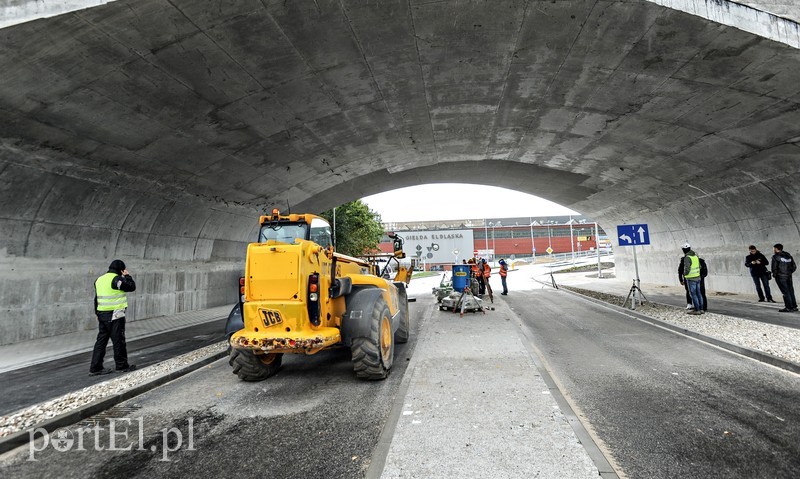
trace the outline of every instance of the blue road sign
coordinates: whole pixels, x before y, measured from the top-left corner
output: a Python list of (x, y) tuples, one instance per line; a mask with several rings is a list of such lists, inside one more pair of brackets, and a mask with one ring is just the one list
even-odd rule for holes
[(617, 233), (619, 246), (649, 245), (650, 243), (649, 233), (647, 224), (635, 224), (631, 225), (617, 225)]

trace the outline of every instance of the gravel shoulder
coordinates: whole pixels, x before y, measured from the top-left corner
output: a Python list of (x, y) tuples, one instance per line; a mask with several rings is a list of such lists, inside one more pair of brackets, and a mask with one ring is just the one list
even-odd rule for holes
[(128, 390), (151, 379), (181, 368), (208, 356), (224, 351), (227, 346), (226, 341), (222, 341), (161, 362), (114, 378), (17, 411), (8, 415), (0, 416), (0, 439), (20, 431), (34, 427), (43, 422), (61, 415), (78, 409), (96, 401)]
[[(650, 302), (637, 306), (636, 312), (700, 334), (742, 347), (766, 353), (784, 360), (800, 364), (800, 330), (711, 312), (696, 316), (687, 314), (685, 309), (658, 303)], [(621, 307), (625, 297), (574, 287), (561, 285), (562, 288)]]

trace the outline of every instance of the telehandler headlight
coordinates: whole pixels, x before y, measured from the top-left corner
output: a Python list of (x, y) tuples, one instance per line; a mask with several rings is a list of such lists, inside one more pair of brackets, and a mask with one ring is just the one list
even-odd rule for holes
[(318, 301), (318, 294), (313, 292), (309, 294), (309, 300), (312, 301)]

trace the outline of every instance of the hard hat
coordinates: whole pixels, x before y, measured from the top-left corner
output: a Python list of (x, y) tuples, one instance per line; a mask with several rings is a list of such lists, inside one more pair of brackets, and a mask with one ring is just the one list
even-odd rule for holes
[(691, 246), (688, 242), (686, 243), (682, 246), (682, 248), (687, 249), (691, 249)]

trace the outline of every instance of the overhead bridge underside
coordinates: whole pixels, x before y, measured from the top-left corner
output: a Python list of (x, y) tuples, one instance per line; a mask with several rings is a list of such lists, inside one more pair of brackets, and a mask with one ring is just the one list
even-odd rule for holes
[[(420, 183), (462, 182), (502, 186), (545, 197), (597, 219), (608, 232), (621, 223), (648, 223), (653, 245), (639, 256), (642, 272), (652, 281), (673, 282), (680, 244), (689, 240), (713, 267), (709, 288), (737, 291), (751, 288), (742, 264), (747, 244), (781, 242), (791, 251), (800, 249), (797, 222), (800, 157), (800, 50), (790, 45), (798, 11), (787, 2), (752, 2), (608, 0), (384, 1), (119, 1), (0, 29), (0, 219), (2, 263), (0, 307), (9, 311), (0, 322), (10, 341), (93, 325), (85, 286), (117, 256), (144, 274), (133, 306), (140, 318), (232, 302), (246, 242), (255, 238), (257, 212), (275, 206), (315, 212), (371, 194)], [(712, 4), (766, 19), (778, 36), (749, 32), (709, 19)], [(627, 254), (620, 252), (618, 274), (626, 275)], [(57, 280), (50, 276), (54, 258), (62, 262)]]

